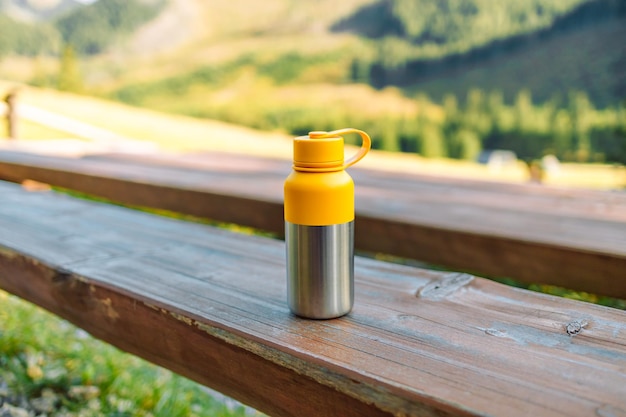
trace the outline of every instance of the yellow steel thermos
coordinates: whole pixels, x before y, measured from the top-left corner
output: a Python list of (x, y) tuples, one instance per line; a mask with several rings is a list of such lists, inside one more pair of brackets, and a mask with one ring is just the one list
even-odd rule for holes
[[(354, 182), (345, 169), (362, 159), (371, 147), (370, 137), (363, 131), (349, 128), (330, 132), (310, 132), (308, 136), (295, 137), (293, 145), (293, 170), (286, 180), (284, 186), (285, 235), (287, 258), (287, 291), (289, 308), (295, 314), (302, 317), (316, 319), (327, 319), (343, 316), (351, 311), (354, 299)], [(356, 132), (361, 136), (362, 145), (359, 151), (348, 160), (344, 160), (344, 140), (342, 135)]]

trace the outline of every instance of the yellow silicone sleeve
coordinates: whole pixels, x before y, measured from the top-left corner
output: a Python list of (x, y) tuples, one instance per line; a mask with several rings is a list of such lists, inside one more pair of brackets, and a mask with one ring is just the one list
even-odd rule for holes
[(286, 180), (284, 186), (284, 201), (285, 221), (295, 224), (314, 226), (320, 226), (347, 223), (354, 220), (354, 183), (349, 174), (342, 170), (333, 172), (315, 173), (293, 171)]

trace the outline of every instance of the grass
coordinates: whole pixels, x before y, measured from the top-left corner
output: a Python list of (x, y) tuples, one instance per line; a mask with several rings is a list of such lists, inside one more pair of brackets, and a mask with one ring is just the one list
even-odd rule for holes
[(552, 285), (532, 283), (534, 284), (523, 283), (519, 281), (509, 278), (492, 278), (493, 280), (507, 285), (556, 296), (605, 306), (622, 310), (626, 310), (626, 300), (579, 291), (575, 291), (570, 289)]
[[(256, 415), (263, 415), (232, 401), (219, 398), (200, 385), (164, 369), (150, 364), (132, 355), (124, 353), (107, 344), (97, 340), (65, 321), (33, 305), (0, 291), (0, 387), (5, 383), (13, 398), (25, 398), (32, 405), (47, 401), (49, 410), (47, 415), (52, 417), (139, 416), (168, 417), (199, 416), (230, 417)], [(0, 388), (0, 405), (6, 401)]]

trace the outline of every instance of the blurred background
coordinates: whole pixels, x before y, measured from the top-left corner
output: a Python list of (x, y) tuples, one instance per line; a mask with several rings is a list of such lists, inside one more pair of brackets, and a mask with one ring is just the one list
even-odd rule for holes
[[(626, 3), (622, 0), (442, 0), (348, 0), (344, 1), (246, 0), (219, 1), (175, 0), (0, 0), (0, 79), (201, 119), (215, 119), (264, 131), (298, 135), (313, 130), (329, 130), (353, 125), (369, 132), (377, 149), (436, 158), (514, 166), (531, 172), (533, 166), (541, 168), (549, 180), (559, 168), (569, 184), (607, 188), (623, 188), (626, 175), (618, 166), (626, 162)], [(116, 118), (106, 119), (93, 100), (96, 117), (83, 112), (79, 117), (115, 130)], [(47, 95), (55, 110), (63, 112), (62, 99)], [(33, 127), (38, 137), (60, 135)], [(38, 105), (50, 108), (50, 103), (41, 98), (30, 98)], [(133, 137), (157, 140), (135, 130)], [(168, 140), (184, 143), (184, 130), (179, 136)], [(14, 84), (4, 82), (0, 88), (6, 90)]]

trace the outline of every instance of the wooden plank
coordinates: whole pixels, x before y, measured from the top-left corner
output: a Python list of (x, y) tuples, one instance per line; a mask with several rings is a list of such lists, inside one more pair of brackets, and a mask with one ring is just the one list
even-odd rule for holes
[(284, 243), (277, 240), (241, 235), (201, 225), (166, 219), (122, 208), (81, 201), (50, 192), (28, 192), (13, 184), (0, 183), (0, 286), (74, 322), (101, 339), (217, 389), (267, 413), (278, 416), (334, 415), (349, 416), (407, 415), (414, 416), (484, 415), (499, 416), (626, 416), (626, 312), (512, 288), (464, 274), (438, 272), (356, 258), (356, 307), (346, 318), (324, 321), (303, 320), (289, 314), (286, 304)]
[[(447, 179), (379, 171), (353, 169), (356, 185), (357, 220), (355, 241), (358, 249), (387, 253), (491, 276), (512, 277), (526, 282), (543, 283), (626, 299), (626, 193), (560, 189), (528, 185)], [(288, 161), (222, 154), (210, 154), (174, 157), (113, 155), (73, 159), (56, 158), (3, 152), (0, 156), (0, 178), (20, 181), (28, 178), (103, 196), (120, 202), (164, 209), (246, 225), (283, 234), (282, 183), (290, 169)]]

